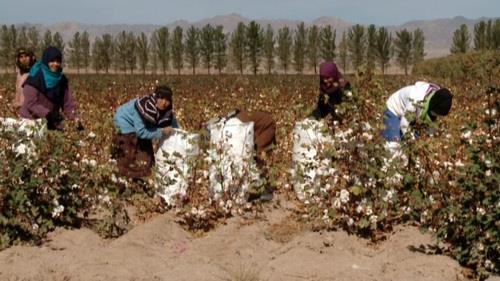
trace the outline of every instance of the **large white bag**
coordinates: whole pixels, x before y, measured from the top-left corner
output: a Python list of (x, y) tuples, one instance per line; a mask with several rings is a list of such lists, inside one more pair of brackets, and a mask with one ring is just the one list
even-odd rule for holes
[(157, 185), (157, 194), (165, 200), (168, 205), (175, 205), (175, 197), (185, 197), (187, 192), (188, 184), (187, 179), (191, 172), (193, 162), (199, 153), (198, 143), (199, 135), (191, 133), (178, 129), (174, 129), (174, 132), (168, 137), (163, 136), (159, 144), (159, 148), (155, 154)]
[(242, 202), (246, 199), (247, 192), (251, 186), (259, 181), (259, 174), (253, 158), (254, 154), (254, 122), (244, 123), (236, 118), (227, 119), (223, 118), (219, 122), (207, 125), (210, 133), (210, 149), (208, 150), (209, 172), (209, 186), (215, 200), (221, 199), (224, 194), (228, 194), (233, 201)]
[(292, 157), (293, 167), (291, 171), (294, 189), (299, 200), (303, 201), (309, 197), (317, 193), (320, 188), (320, 177), (326, 175), (330, 172), (331, 160), (327, 158), (320, 157), (325, 146), (333, 144), (333, 140), (328, 131), (327, 127), (323, 122), (312, 119), (306, 119), (296, 123), (293, 132), (293, 140)]

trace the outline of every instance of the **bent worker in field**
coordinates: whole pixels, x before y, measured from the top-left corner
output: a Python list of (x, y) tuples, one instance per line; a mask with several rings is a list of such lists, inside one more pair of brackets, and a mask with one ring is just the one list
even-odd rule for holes
[[(244, 123), (254, 122), (254, 147), (256, 152), (255, 159), (256, 163), (260, 170), (263, 177), (267, 177), (268, 172), (268, 168), (270, 164), (268, 153), (272, 148), (272, 146), (276, 141), (276, 125), (275, 121), (270, 113), (261, 111), (247, 111), (236, 109), (223, 117), (227, 120), (235, 117)], [(267, 187), (263, 194), (254, 195), (253, 194), (249, 200), (255, 200), (254, 196), (259, 196), (260, 200), (267, 201), (271, 200), (273, 191), (270, 187)], [(204, 125), (208, 128), (208, 124), (219, 122), (222, 118), (214, 118)]]
[(435, 84), (419, 81), (412, 85), (406, 86), (393, 93), (388, 99), (386, 103), (386, 108), (384, 112), (384, 123), (385, 127), (381, 135), (387, 140), (387, 148), (394, 153), (399, 150), (399, 143), (412, 123), (407, 120), (406, 113), (415, 113), (415, 117), (420, 119), (424, 123), (429, 124), (436, 121), (438, 116), (447, 116), (452, 106), (452, 94), (447, 88), (443, 88)]
[(320, 64), (319, 74), (320, 76), (320, 94), (318, 98), (317, 105), (311, 114), (311, 116), (318, 120), (322, 119), (329, 115), (331, 116), (332, 120), (340, 120), (335, 111), (335, 106), (341, 103), (345, 91), (349, 91), (351, 88), (349, 81), (344, 79), (337, 66), (333, 61), (328, 61)]
[(154, 163), (154, 154), (152, 140), (159, 139), (164, 135), (168, 136), (173, 133), (173, 128), (178, 128), (178, 124), (173, 111), (173, 94), (171, 89), (166, 86), (158, 86), (155, 90), (153, 94), (138, 98), (135, 98), (118, 107), (113, 121), (118, 132), (113, 141), (116, 148), (114, 152), (114, 157), (117, 161), (118, 168), (120, 175), (136, 179), (148, 176)]
[(18, 109), (22, 106), (24, 101), (23, 86), (24, 83), (28, 77), (30, 69), (36, 63), (36, 59), (32, 51), (25, 48), (18, 48), (16, 56), (16, 65), (18, 69), (17, 73), (16, 82), (16, 90), (14, 104), (15, 108)]
[[(236, 118), (245, 123), (254, 122), (254, 146), (256, 153), (256, 159), (258, 165), (262, 165), (266, 158), (266, 152), (270, 148), (271, 144), (275, 143), (276, 124), (270, 113), (261, 111), (247, 111), (236, 109), (225, 116), (226, 120), (232, 118)], [(214, 123), (220, 120), (220, 118), (214, 118), (218, 120), (212, 120), (208, 123)]]
[(256, 150), (257, 156), (257, 161), (265, 161), (266, 157), (266, 152), (273, 143), (275, 143), (276, 124), (271, 114), (267, 112), (257, 111), (243, 111), (237, 110), (235, 117), (245, 123), (254, 122), (254, 145)]

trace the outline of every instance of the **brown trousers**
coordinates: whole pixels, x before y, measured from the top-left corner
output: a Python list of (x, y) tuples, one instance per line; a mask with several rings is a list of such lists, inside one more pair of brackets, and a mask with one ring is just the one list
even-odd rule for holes
[(271, 113), (257, 111), (253, 112), (241, 111), (235, 116), (243, 122), (254, 122), (254, 142), (257, 153), (261, 152), (269, 145), (275, 141), (276, 124), (272, 117)]
[(113, 156), (116, 159), (119, 172), (121, 176), (137, 179), (148, 176), (150, 175), (152, 167), (154, 163), (154, 153), (152, 141), (148, 139), (138, 139), (135, 134), (116, 134), (113, 139), (113, 143), (114, 147)]

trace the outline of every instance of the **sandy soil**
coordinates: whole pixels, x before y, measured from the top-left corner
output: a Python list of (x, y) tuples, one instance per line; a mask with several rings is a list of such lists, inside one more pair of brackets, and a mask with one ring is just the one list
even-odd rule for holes
[(290, 209), (266, 210), (264, 219), (248, 220), (241, 218), (232, 218), (227, 223), (202, 236), (196, 236), (183, 230), (175, 221), (172, 212), (157, 216), (134, 228), (125, 235), (115, 240), (104, 240), (89, 229), (66, 230), (59, 229), (51, 234), (48, 241), (39, 247), (15, 246), (0, 252), (0, 280), (65, 280), (236, 280), (247, 281), (270, 280), (425, 280), (464, 280), (462, 269), (457, 262), (446, 256), (428, 255), (409, 248), (435, 244), (430, 235), (423, 235), (415, 227), (401, 227), (380, 244), (372, 245), (366, 240), (341, 232), (314, 232), (302, 230), (300, 226), (289, 219)]

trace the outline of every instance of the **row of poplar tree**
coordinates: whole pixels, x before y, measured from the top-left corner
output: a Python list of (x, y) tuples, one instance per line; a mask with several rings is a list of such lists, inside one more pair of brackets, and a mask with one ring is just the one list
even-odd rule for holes
[(495, 21), (491, 20), (485, 21), (481, 21), (475, 24), (473, 34), (473, 39), (470, 33), (467, 26), (463, 24), (454, 32), (453, 37), (453, 41), (452, 46), (450, 49), (451, 53), (466, 53), (472, 49), (471, 45), (471, 41), (473, 41), (473, 50), (479, 51), (486, 50), (500, 50), (500, 19), (496, 19)]
[[(380, 69), (383, 74), (391, 62), (395, 62), (407, 74), (412, 65), (423, 60), (425, 36), (422, 30), (417, 29), (412, 32), (405, 29), (395, 32), (395, 36), (384, 27), (355, 25), (344, 32), (337, 41), (337, 31), (330, 26), (319, 27), (315, 25), (307, 27), (302, 22), (293, 29), (286, 27), (280, 28), (276, 34), (270, 24), (264, 29), (255, 20), (247, 24), (240, 22), (232, 33), (225, 33), (222, 26), (213, 26), (208, 24), (200, 28), (191, 25), (186, 31), (180, 25), (171, 30), (166, 27), (158, 28), (149, 36), (142, 31), (139, 35), (129, 31), (123, 31), (115, 35), (105, 34), (97, 37), (91, 42), (88, 32), (75, 32), (70, 41), (65, 43), (60, 33), (48, 30), (41, 36), (35, 27), (19, 27), (3, 25), (0, 30), (0, 57), (3, 67), (7, 69), (14, 68), (14, 58), (17, 47), (21, 46), (34, 50), (39, 57), (42, 50), (48, 46), (56, 46), (66, 54), (66, 62), (79, 73), (81, 69), (107, 73), (111, 70), (133, 73), (137, 70), (144, 73), (148, 71), (165, 73), (172, 68), (180, 75), (182, 69), (189, 68), (193, 74), (202, 66), (209, 74), (213, 68), (219, 73), (226, 72), (232, 69), (242, 73), (249, 70), (256, 75), (260, 71), (267, 73), (279, 70), (286, 74), (293, 69), (297, 74), (312, 69), (316, 74), (318, 65), (321, 60), (336, 60), (345, 73), (349, 68), (356, 69), (363, 64), (370, 70)], [(476, 23), (474, 30), (474, 39), (475, 49), (498, 48), (498, 34), (500, 30), (500, 20)], [(454, 33), (452, 52), (466, 52), (470, 47), (470, 36), (464, 24)]]

